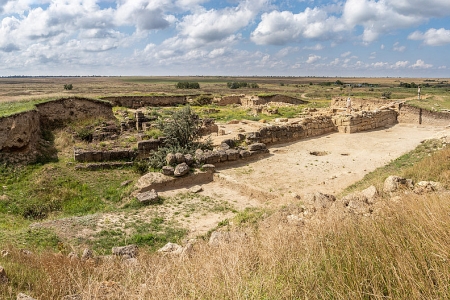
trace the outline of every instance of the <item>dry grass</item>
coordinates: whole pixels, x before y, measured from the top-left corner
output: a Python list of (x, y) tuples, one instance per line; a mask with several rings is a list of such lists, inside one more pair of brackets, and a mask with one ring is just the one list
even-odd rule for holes
[[(39, 299), (59, 299), (67, 295), (80, 295), (84, 299), (417, 299), (450, 299), (450, 216), (449, 193), (424, 195), (404, 194), (402, 202), (393, 202), (386, 198), (381, 212), (372, 218), (362, 218), (349, 215), (337, 222), (321, 222), (319, 226), (296, 226), (286, 223), (282, 213), (276, 212), (268, 218), (260, 219), (258, 225), (239, 229), (247, 231), (247, 238), (217, 247), (213, 247), (202, 241), (196, 242), (192, 255), (183, 259), (142, 251), (136, 263), (127, 263), (117, 259), (105, 259), (91, 262), (71, 261), (64, 255), (45, 253), (28, 256), (15, 249), (10, 249), (11, 254), (0, 259), (0, 263), (5, 269), (10, 279), (9, 285), (0, 285), (0, 298), (13, 299), (18, 292), (25, 292)], [(449, 185), (448, 167), (440, 167), (442, 160), (450, 159), (450, 148), (445, 148), (408, 169), (424, 179), (436, 178)]]

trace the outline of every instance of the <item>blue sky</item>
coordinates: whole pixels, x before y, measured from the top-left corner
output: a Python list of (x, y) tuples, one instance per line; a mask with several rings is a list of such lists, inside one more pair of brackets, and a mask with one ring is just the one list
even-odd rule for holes
[(427, 77), (445, 78), (450, 76), (450, 0), (287, 0), (283, 1), (257, 0), (238, 1), (234, 0), (82, 0), (78, 1), (46, 0), (0, 0), (0, 76), (19, 75), (150, 75), (207, 75), (312, 76)]

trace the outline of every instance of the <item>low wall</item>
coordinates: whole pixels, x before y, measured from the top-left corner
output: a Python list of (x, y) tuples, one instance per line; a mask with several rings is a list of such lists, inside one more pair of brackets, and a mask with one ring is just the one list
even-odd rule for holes
[(302, 139), (309, 137), (317, 136), (336, 131), (336, 127), (333, 122), (331, 116), (317, 116), (315, 117), (309, 117), (302, 120), (297, 123), (289, 123), (285, 125), (277, 125), (264, 127), (255, 132), (250, 132), (246, 134), (246, 143), (253, 143), (260, 142), (269, 145), (279, 143), (285, 143)]
[(241, 104), (241, 98), (245, 96), (241, 95), (239, 96), (237, 95), (233, 95), (231, 96), (226, 96), (219, 98), (217, 98), (213, 101), (218, 104), (216, 105), (223, 106), (235, 104)]
[(87, 150), (77, 148), (79, 149), (74, 149), (74, 157), (75, 161), (80, 162), (96, 162), (117, 161), (130, 161), (135, 159), (137, 155), (137, 151), (127, 149), (105, 150)]
[(175, 106), (181, 104), (186, 104), (187, 102), (186, 96), (119, 96), (115, 97), (105, 97), (101, 99), (109, 101), (115, 106), (119, 106), (135, 109), (148, 106)]
[[(361, 111), (371, 111), (385, 107), (389, 107), (394, 109), (398, 109), (399, 102), (388, 99), (367, 99), (355, 98), (351, 97), (351, 104), (353, 109), (357, 109)], [(347, 97), (336, 97), (331, 100), (331, 109), (335, 109), (346, 108), (347, 102)]]
[(427, 110), (415, 107), (405, 104), (401, 104), (399, 108), (399, 112), (398, 121), (401, 123), (420, 124), (424, 125), (445, 126), (450, 125), (450, 113), (444, 112), (434, 112)]
[(390, 126), (397, 123), (397, 112), (393, 110), (387, 110), (371, 111), (365, 111), (342, 116), (343, 115), (337, 115), (333, 117), (333, 122), (337, 128), (338, 132), (343, 133), (353, 133), (375, 129), (381, 127)]

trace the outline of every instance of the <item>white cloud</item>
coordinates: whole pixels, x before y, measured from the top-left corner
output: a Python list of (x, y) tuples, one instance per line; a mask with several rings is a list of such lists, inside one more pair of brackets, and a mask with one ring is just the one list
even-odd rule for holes
[(419, 59), (420, 60), (417, 60), (415, 64), (414, 64), (409, 67), (416, 69), (426, 69), (431, 68), (434, 66), (430, 64), (426, 64), (423, 60)]
[(341, 57), (347, 57), (352, 54), (351, 53), (350, 51), (349, 51), (344, 53), (343, 54), (342, 52)]
[(344, 30), (337, 18), (330, 16), (323, 10), (316, 8), (308, 8), (303, 12), (296, 14), (289, 11), (273, 11), (269, 13), (264, 13), (261, 17), (261, 21), (251, 35), (251, 40), (257, 44), (264, 44), (281, 45), (293, 42), (299, 42), (303, 39), (322, 39), (330, 36), (334, 33)]
[(408, 38), (412, 40), (423, 40), (424, 44), (431, 46), (442, 46), (448, 44), (450, 44), (450, 30), (447, 30), (443, 28), (437, 29), (431, 28), (433, 29), (430, 29), (424, 33), (420, 32), (421, 31), (416, 31), (409, 35)]
[(401, 46), (397, 41), (393, 46), (393, 50), (399, 52), (403, 52), (407, 49), (406, 48), (405, 46)]
[(409, 61), (397, 61), (392, 67), (395, 69), (401, 68), (405, 68), (409, 65)]
[(315, 63), (316, 62), (321, 59), (321, 56), (311, 54), (311, 56), (310, 54), (306, 62), (309, 64)]
[(414, 15), (404, 14), (396, 10), (386, 1), (360, 0), (347, 0), (345, 4), (342, 17), (348, 26), (353, 27), (359, 25), (363, 26), (364, 30), (362, 36), (363, 42), (368, 44), (378, 39), (383, 34), (389, 33), (393, 30), (410, 27), (410, 26), (417, 25), (425, 21), (427, 19), (419, 15)]

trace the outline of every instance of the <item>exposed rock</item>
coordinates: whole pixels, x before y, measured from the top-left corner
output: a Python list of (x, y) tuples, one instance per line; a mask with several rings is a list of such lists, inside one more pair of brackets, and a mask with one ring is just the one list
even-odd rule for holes
[(112, 254), (123, 258), (133, 258), (137, 256), (138, 254), (138, 248), (136, 245), (132, 244), (133, 245), (129, 245), (120, 247), (113, 247), (112, 250)]
[(86, 248), (86, 250), (85, 248), (81, 257), (82, 260), (88, 260), (94, 258), (94, 255), (92, 250), (88, 248)]
[(36, 299), (23, 293), (20, 293), (18, 294), (16, 299), (19, 300), (36, 300)]
[(200, 185), (196, 185), (192, 187), (189, 190), (189, 192), (194, 193), (198, 193), (204, 190), (203, 189)]
[(414, 189), (414, 193), (419, 194), (429, 193), (443, 190), (442, 184), (438, 182), (428, 181), (421, 181), (415, 185)]
[(251, 151), (257, 151), (264, 150), (266, 149), (266, 145), (263, 143), (253, 143), (248, 146), (248, 150)]
[(239, 159), (240, 155), (239, 156), (239, 151), (234, 149), (228, 149), (230, 150), (226, 150), (227, 158), (228, 161), (234, 161)]
[(368, 188), (361, 191), (362, 195), (366, 198), (366, 203), (371, 204), (373, 204), (374, 203), (377, 196), (378, 196), (378, 192), (375, 186), (371, 185), (373, 186), (368, 187)]
[(317, 208), (326, 208), (330, 207), (332, 203), (336, 200), (335, 196), (318, 192), (314, 193), (305, 195), (304, 200), (312, 204)]
[(235, 145), (235, 141), (232, 139), (226, 139), (222, 141), (221, 144), (222, 145), (224, 144), (228, 146), (228, 150), (229, 148), (233, 148), (237, 145)]
[(185, 156), (184, 154), (185, 161), (188, 166), (192, 166), (193, 165), (195, 161), (194, 157), (190, 154), (186, 154)]
[(188, 165), (186, 163), (182, 163), (180, 164), (179, 164), (175, 167), (174, 174), (175, 177), (180, 177), (185, 175), (189, 173), (190, 169)]
[(10, 253), (6, 250), (2, 250), (0, 253), (0, 254), (2, 257), (6, 257), (10, 255)]
[(214, 173), (215, 171), (215, 166), (212, 164), (204, 164), (202, 167), (203, 170), (208, 173)]
[(172, 165), (176, 164), (176, 158), (175, 154), (171, 153), (169, 153), (168, 155), (167, 153), (166, 160), (167, 165)]
[(171, 166), (163, 166), (162, 169), (162, 173), (167, 176), (173, 176), (174, 174), (174, 172), (175, 168)]
[(34, 254), (30, 251), (25, 249), (21, 249), (20, 252), (21, 254), (26, 255), (31, 255)]
[(185, 158), (184, 154), (180, 153), (175, 153), (175, 157), (177, 165), (178, 164), (185, 163)]
[(304, 218), (298, 215), (292, 214), (287, 216), (287, 220), (289, 224), (298, 225), (303, 225), (304, 223)]
[(8, 278), (6, 272), (2, 266), (0, 266), (0, 284), (4, 284), (8, 282)]
[(137, 194), (136, 198), (137, 198), (139, 202), (145, 204), (149, 204), (156, 203), (159, 199), (158, 193), (153, 189), (152, 190), (145, 192)]
[(408, 180), (404, 178), (397, 176), (392, 175), (387, 178), (386, 179), (384, 183), (383, 190), (385, 192), (396, 192), (398, 189), (403, 188), (410, 188), (414, 185), (413, 184), (412, 180)]
[(8, 201), (9, 199), (10, 198), (6, 195), (0, 195), (0, 201)]
[(183, 250), (183, 248), (182, 246), (175, 243), (170, 243), (170, 242), (158, 250), (158, 252), (163, 253), (177, 254), (181, 254)]

